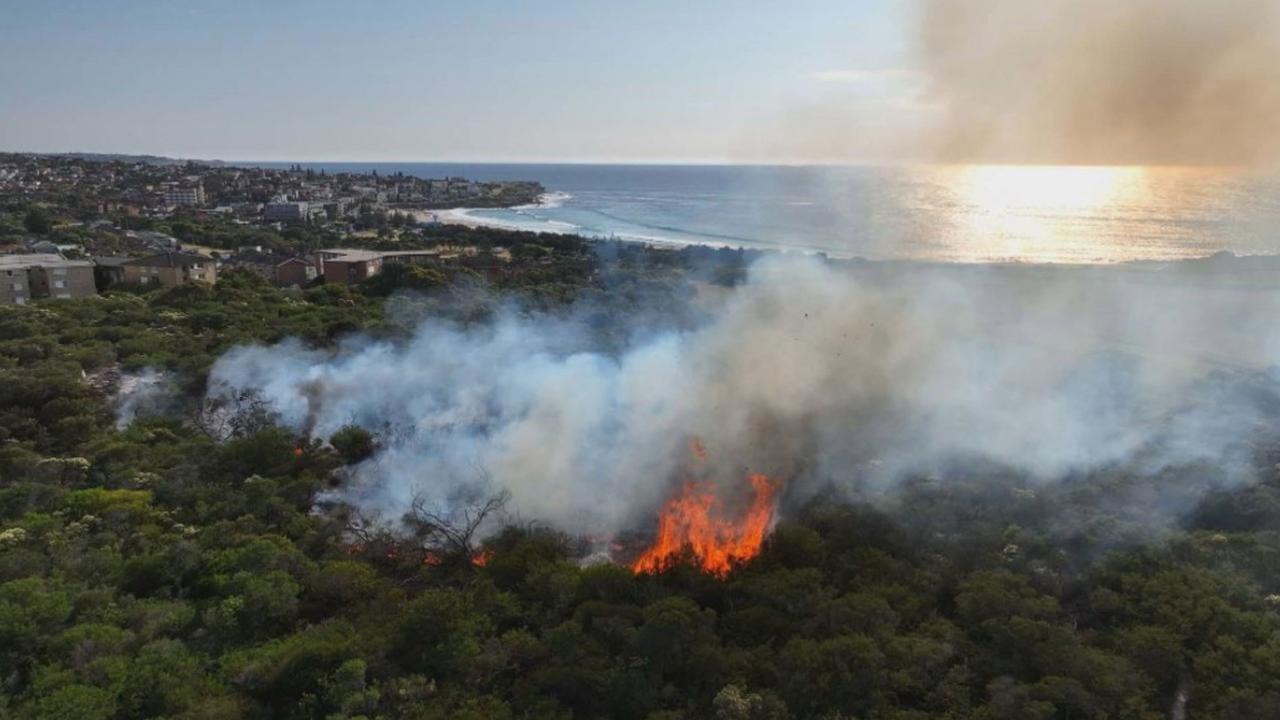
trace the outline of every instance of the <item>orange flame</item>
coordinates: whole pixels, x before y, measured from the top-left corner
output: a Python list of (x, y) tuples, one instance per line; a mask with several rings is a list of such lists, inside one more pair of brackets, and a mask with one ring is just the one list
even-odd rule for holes
[(749, 559), (758, 554), (773, 516), (779, 484), (762, 474), (752, 474), (749, 479), (754, 491), (754, 497), (744, 517), (737, 522), (723, 517), (724, 511), (713, 489), (706, 484), (689, 482), (684, 485), (680, 496), (667, 502), (660, 513), (656, 541), (631, 564), (634, 573), (657, 573), (671, 566), (686, 546), (690, 548), (701, 569), (718, 577), (725, 577), (735, 564)]
[(471, 556), (470, 561), (473, 566), (479, 568), (485, 567), (491, 558), (493, 554), (491, 550), (485, 549), (477, 552)]

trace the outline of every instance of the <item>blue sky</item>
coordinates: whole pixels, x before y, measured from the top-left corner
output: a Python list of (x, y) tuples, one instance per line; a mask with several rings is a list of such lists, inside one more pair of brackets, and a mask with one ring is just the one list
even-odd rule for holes
[(843, 120), (858, 117), (874, 122), (902, 102), (910, 102), (905, 0), (705, 0), (680, 2), (433, 0), (410, 2), (164, 2), (0, 0), (0, 150), (133, 152), (230, 159), (732, 162), (822, 160), (850, 149), (828, 146), (824, 134), (839, 134)]

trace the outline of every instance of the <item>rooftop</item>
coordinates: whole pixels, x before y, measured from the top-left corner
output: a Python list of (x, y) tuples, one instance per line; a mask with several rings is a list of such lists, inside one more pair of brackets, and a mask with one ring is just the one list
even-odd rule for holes
[(194, 265), (213, 262), (213, 258), (207, 256), (183, 252), (165, 252), (131, 260), (121, 263), (125, 265), (155, 267), (188, 267)]
[(406, 250), (390, 250), (384, 251), (360, 249), (351, 249), (333, 248), (318, 251), (320, 255), (329, 260), (340, 262), (359, 262), (380, 259), (419, 256), (436, 256), (441, 254), (441, 250), (437, 248)]
[(388, 253), (379, 251), (359, 249), (328, 249), (320, 251), (323, 256), (327, 259), (342, 262), (362, 262), (380, 259)]
[(0, 269), (26, 269), (34, 267), (92, 267), (93, 263), (86, 260), (69, 260), (59, 255), (44, 253), (20, 254), (0, 255)]
[(98, 266), (114, 267), (122, 265), (127, 262), (134, 259), (134, 256), (126, 255), (118, 255), (114, 256), (108, 255), (97, 255), (92, 258)]

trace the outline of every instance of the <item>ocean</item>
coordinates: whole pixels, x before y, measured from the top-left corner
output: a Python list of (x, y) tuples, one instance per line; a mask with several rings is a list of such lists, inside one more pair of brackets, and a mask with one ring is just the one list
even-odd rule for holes
[[(1251, 170), (1193, 167), (993, 166), (862, 167), (856, 166), (678, 166), (553, 164), (353, 163), (301, 163), (316, 170), (397, 173), (432, 178), (458, 176), (476, 180), (537, 180), (549, 190), (541, 204), (513, 208), (449, 211), (449, 215), (501, 227), (659, 243), (696, 244), (823, 253), (831, 256), (952, 262), (1004, 262), (1086, 264), (1185, 259), (1226, 251), (1241, 255), (1280, 255), (1280, 176)], [(251, 163), (266, 167), (286, 167), (293, 163)]]

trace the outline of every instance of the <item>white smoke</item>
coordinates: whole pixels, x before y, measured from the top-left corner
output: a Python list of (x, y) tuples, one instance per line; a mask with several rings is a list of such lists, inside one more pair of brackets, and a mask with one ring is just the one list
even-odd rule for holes
[(273, 405), (287, 424), (321, 439), (352, 422), (383, 434), (382, 450), (356, 468), (345, 498), (394, 518), (419, 494), (444, 499), (483, 480), (511, 491), (515, 511), (569, 530), (619, 530), (649, 515), (678, 475), (690, 436), (700, 436), (722, 480), (766, 471), (794, 485), (873, 483), (889, 485), (913, 472), (937, 472), (956, 459), (979, 458), (1010, 465), (1043, 482), (1125, 461), (1148, 473), (1170, 464), (1203, 461), (1226, 464), (1235, 446), (1267, 419), (1258, 398), (1274, 397), (1275, 383), (1265, 371), (1280, 357), (1275, 325), (1280, 293), (1218, 279), (1212, 272), (865, 265), (833, 266), (811, 258), (776, 256), (760, 260), (700, 328), (646, 335), (619, 353), (594, 352), (587, 327), (570, 319), (509, 313), (485, 327), (467, 329), (428, 319), (402, 344), (351, 337), (335, 350), (309, 350), (297, 342), (236, 348), (219, 360), (209, 378), (212, 396), (254, 389)]
[(162, 370), (148, 367), (136, 373), (126, 373), (121, 375), (115, 396), (117, 429), (124, 429), (140, 416), (164, 414), (172, 410), (178, 394), (172, 378)]

